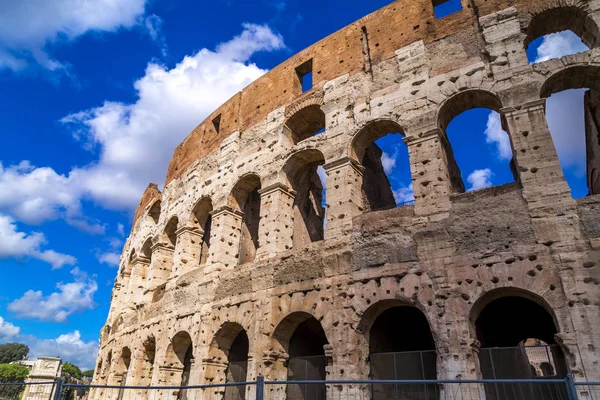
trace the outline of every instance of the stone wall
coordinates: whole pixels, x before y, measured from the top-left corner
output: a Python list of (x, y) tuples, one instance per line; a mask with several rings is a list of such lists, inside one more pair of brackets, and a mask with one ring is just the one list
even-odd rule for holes
[[(536, 337), (558, 345), (577, 380), (600, 380), (600, 278), (597, 266), (600, 243), (599, 196), (573, 201), (546, 123), (545, 99), (557, 91), (574, 88), (600, 89), (599, 0), (464, 0), (462, 11), (436, 21), (431, 0), (392, 3), (297, 54), (240, 92), (203, 122), (175, 151), (163, 193), (151, 186), (144, 195), (122, 257), (106, 325), (102, 330), (95, 383), (159, 384), (180, 385), (187, 370), (190, 384), (225, 382), (230, 347), (243, 330), (248, 338), (247, 378), (285, 379), (295, 331), (316, 319), (328, 341), (323, 348), (328, 379), (364, 379), (369, 377), (370, 331), (378, 318), (391, 308), (413, 307), (425, 315), (435, 344), (437, 377), (444, 380), (482, 377), (478, 356), (482, 334), (477, 324), (481, 313), (501, 299), (521, 299), (533, 322), (548, 315), (554, 326)], [(455, 116), (477, 106), (499, 111), (511, 141), (515, 183), (467, 193), (444, 129)], [(415, 204), (381, 211), (370, 204), (387, 204), (385, 183), (371, 143), (389, 132), (400, 132), (409, 150)], [(592, 50), (531, 65), (526, 58), (526, 43), (553, 30), (572, 29)], [(322, 165), (327, 175), (324, 239), (315, 227), (315, 220), (322, 217), (315, 166)], [(296, 69), (312, 57), (314, 89), (301, 94)], [(324, 123), (326, 132), (310, 136)], [(220, 115), (219, 133), (212, 121)]]

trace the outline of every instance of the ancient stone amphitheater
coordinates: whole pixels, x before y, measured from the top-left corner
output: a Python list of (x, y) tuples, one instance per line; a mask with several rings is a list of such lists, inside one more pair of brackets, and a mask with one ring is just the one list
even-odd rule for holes
[[(511, 378), (574, 374), (576, 380), (600, 380), (600, 283), (598, 261), (600, 240), (600, 108), (600, 0), (462, 0), (462, 10), (437, 20), (433, 10), (440, 0), (399, 0), (365, 17), (295, 55), (235, 95), (198, 126), (175, 151), (162, 192), (150, 183), (137, 209), (131, 234), (125, 245), (106, 324), (102, 330), (94, 384), (191, 385), (240, 381), (302, 379), (434, 379)], [(511, 142), (514, 183), (466, 193), (446, 130), (453, 117), (478, 106), (498, 111)], [(565, 180), (546, 121), (545, 104), (549, 95), (571, 88), (588, 88), (585, 98), (589, 196), (574, 200)], [(415, 201), (397, 207), (381, 162), (381, 150), (373, 141), (389, 133), (400, 133), (408, 149)], [(530, 65), (526, 53), (528, 44), (542, 35), (569, 29), (592, 50)], [(521, 361), (531, 352), (526, 343), (537, 343), (545, 354), (540, 361), (531, 356), (523, 368)], [(327, 175), (324, 189), (316, 170), (321, 165)], [(312, 88), (303, 91), (302, 80), (312, 74)]]

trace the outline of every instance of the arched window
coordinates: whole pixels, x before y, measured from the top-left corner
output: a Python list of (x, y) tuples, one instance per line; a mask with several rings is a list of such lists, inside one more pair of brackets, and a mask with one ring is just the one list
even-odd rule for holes
[[(374, 380), (435, 380), (437, 376), (435, 343), (425, 315), (415, 307), (405, 305), (390, 307), (381, 312), (373, 322), (369, 331), (370, 373), (370, 378)], [(373, 386), (373, 400), (394, 398), (399, 390), (408, 395), (407, 390), (412, 394), (408, 397), (427, 399), (436, 399), (440, 397), (437, 385), (408, 385), (400, 386), (389, 384), (378, 384)], [(378, 308), (377, 303), (374, 308)]]
[(389, 209), (398, 206), (413, 204), (414, 199), (408, 150), (403, 141), (402, 130), (398, 123), (388, 120), (381, 120), (370, 123), (360, 130), (352, 142), (352, 156), (364, 166), (362, 189), (364, 206), (365, 210), (376, 210)]
[(194, 208), (192, 217), (193, 223), (202, 233), (202, 239), (200, 245), (200, 250), (199, 265), (202, 265), (206, 264), (209, 252), (212, 221), (211, 213), (213, 209), (211, 198), (203, 197)]
[(161, 201), (157, 200), (152, 206), (149, 211), (149, 215), (154, 223), (158, 223), (160, 217), (161, 209)]
[[(131, 351), (128, 347), (124, 347), (121, 352), (121, 356), (117, 365), (115, 373), (115, 384), (124, 386), (128, 384), (129, 369), (131, 361)], [(122, 397), (124, 393), (124, 389), (120, 389), (119, 397)]]
[(293, 246), (296, 248), (304, 246), (312, 242), (324, 240), (324, 229), (325, 213), (324, 202), (325, 198), (324, 177), (324, 172), (321, 167), (325, 162), (323, 154), (319, 150), (313, 149), (307, 149), (294, 154), (289, 158), (284, 167), (284, 171), (287, 177), (289, 185), (296, 193), (294, 200), (294, 213)]
[[(479, 351), (479, 359), (480, 369), (483, 379), (532, 379), (531, 365), (535, 366), (536, 360), (543, 362), (551, 361), (555, 372), (554, 378), (564, 378), (568, 372), (562, 351), (555, 341), (555, 336), (558, 332), (553, 315), (542, 304), (543, 300), (532, 295), (521, 297), (519, 293), (508, 292), (504, 297), (496, 291), (487, 294), (474, 305), (471, 318), (474, 325), (477, 338), (481, 344)], [(544, 393), (532, 393), (528, 390), (542, 390), (539, 386), (523, 391), (516, 386), (485, 384), (486, 399), (500, 399), (498, 390), (506, 391), (515, 399), (532, 399), (559, 398), (564, 394), (555, 391), (565, 389), (549, 385), (543, 387)]]
[(312, 104), (301, 109), (295, 113), (286, 121), (285, 126), (286, 131), (290, 140), (294, 145), (304, 140), (321, 133), (325, 131), (325, 115), (318, 104)]
[(566, 6), (549, 9), (534, 16), (527, 27), (527, 35), (524, 42), (530, 63), (540, 62), (588, 50), (600, 44), (600, 33), (596, 24), (590, 16), (580, 8), (573, 6)]
[[(227, 358), (228, 364), (226, 374), (226, 383), (247, 382), (248, 357), (249, 351), (249, 339), (244, 329), (235, 338), (229, 349)], [(232, 398), (243, 400), (245, 399), (246, 390), (246, 386), (227, 386), (225, 394), (225, 399)]]
[(232, 191), (230, 197), (230, 203), (233, 208), (243, 213), (242, 222), (240, 243), (239, 260), (239, 265), (254, 261), (256, 252), (259, 247), (259, 229), (261, 200), (259, 192), (261, 185), (260, 179), (257, 175), (251, 174), (244, 177), (237, 182)]
[(177, 240), (176, 232), (178, 228), (178, 218), (175, 216), (170, 219), (165, 228), (163, 235), (163, 242), (169, 246), (175, 248)]
[[(274, 337), (288, 356), (287, 367), (287, 381), (298, 381), (313, 380), (322, 381), (326, 380), (326, 368), (328, 361), (325, 351), (328, 341), (320, 322), (310, 314), (299, 312), (288, 316), (279, 324), (274, 333)], [(326, 396), (325, 384), (290, 384), (286, 386), (287, 399), (293, 399), (306, 400), (311, 399), (324, 400)]]
[(578, 198), (591, 194), (600, 194), (600, 177), (597, 172), (600, 167), (600, 68), (588, 66), (574, 66), (562, 70), (552, 75), (543, 85), (540, 96), (547, 98), (546, 111), (546, 117), (550, 131), (565, 178), (571, 189), (572, 197)]
[(502, 107), (500, 100), (492, 93), (480, 90), (468, 90), (459, 93), (448, 99), (441, 107), (438, 114), (438, 122), (447, 140), (443, 143), (446, 148), (449, 172), (454, 191), (458, 193), (500, 185), (516, 181), (516, 173), (513, 160), (513, 152), (509, 137), (504, 128), (504, 122), (499, 112)]

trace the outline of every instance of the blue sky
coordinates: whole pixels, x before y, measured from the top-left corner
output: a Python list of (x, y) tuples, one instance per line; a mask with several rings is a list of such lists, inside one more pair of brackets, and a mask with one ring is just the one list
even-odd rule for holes
[[(168, 162), (176, 145), (207, 115), (238, 90), (295, 53), (353, 21), (391, 2), (387, 0), (272, 0), (201, 2), (186, 0), (123, 0), (118, 3), (102, 0), (75, 7), (76, 0), (17, 0), (0, 2), (0, 263), (3, 273), (0, 285), (0, 342), (19, 341), (29, 343), (33, 355), (58, 355), (85, 368), (93, 366), (99, 331), (107, 316), (111, 291), (121, 249), (131, 227), (132, 214), (148, 181), (163, 183)], [(447, 129), (468, 189), (475, 189), (510, 181), (505, 137), (499, 129), (498, 118), (486, 110), (472, 110), (456, 118)], [(389, 135), (378, 142), (384, 151), (383, 161), (398, 202), (410, 200), (411, 192), (407, 153), (399, 135)], [(577, 197), (585, 195), (585, 181), (581, 177), (581, 147), (563, 132), (556, 137), (570, 150), (560, 156)], [(538, 41), (531, 50), (532, 59), (581, 50), (581, 44), (564, 35)], [(559, 111), (570, 105), (575, 116), (581, 108), (580, 90), (555, 102)], [(556, 131), (569, 130), (558, 119)], [(443, 12), (451, 12), (457, 4), (448, 4)]]

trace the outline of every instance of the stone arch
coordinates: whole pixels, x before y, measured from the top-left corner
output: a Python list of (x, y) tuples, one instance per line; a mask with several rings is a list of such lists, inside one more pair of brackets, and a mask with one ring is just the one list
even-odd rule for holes
[[(363, 314), (357, 330), (363, 337), (364, 345), (368, 346), (368, 357), (366, 361), (368, 366), (370, 379), (381, 380), (404, 380), (408, 379), (427, 380), (437, 379), (437, 343), (427, 315), (415, 302), (407, 299), (388, 299), (378, 301), (367, 308)], [(396, 388), (391, 385), (373, 385), (373, 399), (381, 399), (390, 398)], [(435, 385), (423, 385), (411, 389), (423, 396), (439, 394)], [(389, 368), (392, 364), (396, 368)]]
[(117, 385), (127, 385), (132, 356), (130, 348), (125, 345), (121, 350), (120, 354), (119, 359), (115, 367), (114, 374), (113, 383)]
[(140, 253), (145, 257), (151, 260), (152, 256), (152, 247), (153, 245), (152, 238), (147, 238), (143, 243)]
[(200, 244), (199, 261), (199, 265), (205, 265), (209, 254), (212, 223), (212, 219), (213, 203), (211, 198), (207, 196), (203, 196), (196, 204), (193, 209), (191, 217), (192, 225), (201, 232), (202, 236)]
[(148, 214), (152, 221), (156, 224), (158, 223), (160, 217), (161, 211), (161, 200), (156, 200), (150, 208)]
[(121, 275), (125, 274), (129, 274), (129, 276), (132, 272), (133, 266), (136, 256), (136, 251), (134, 248), (130, 253), (129, 257), (127, 259), (126, 263), (121, 271)]
[[(274, 374), (283, 379), (300, 381), (305, 380), (313, 380), (322, 381), (326, 380), (327, 368), (332, 364), (330, 343), (320, 321), (311, 314), (299, 311), (289, 314), (279, 322), (272, 335), (274, 347), (278, 349), (281, 355), (279, 362), (273, 370)], [(294, 385), (290, 384), (286, 386), (287, 398), (306, 398), (306, 393), (316, 394), (316, 398), (325, 398), (325, 384), (302, 384)]]
[(561, 68), (555, 71), (549, 76), (545, 80), (542, 85), (540, 91), (540, 98), (545, 98), (549, 97), (553, 94), (570, 89), (576, 89), (587, 88), (600, 91), (600, 66), (584, 64), (582, 65), (575, 65)]
[[(243, 326), (235, 322), (224, 322), (214, 336), (210, 344), (208, 351), (208, 358), (205, 363), (205, 379), (207, 384), (212, 384), (242, 382), (247, 382), (249, 347), (249, 341), (247, 333)], [(242, 386), (226, 387), (224, 391), (225, 398), (245, 398), (247, 388)]]
[(531, 351), (527, 349), (526, 342), (535, 339), (549, 345), (543, 352), (552, 364), (558, 376), (563, 378), (568, 373), (561, 342), (556, 340), (560, 327), (554, 311), (548, 302), (542, 296), (527, 290), (511, 287), (491, 290), (479, 297), (472, 306), (469, 315), (471, 333), (477, 340), (481, 347), (479, 351), (479, 370), (484, 379), (526, 379), (531, 378)]
[(563, 31), (570, 30), (581, 38), (582, 42), (591, 49), (600, 45), (600, 31), (595, 21), (583, 7), (574, 4), (565, 5), (569, 3), (555, 1), (553, 6), (547, 7), (541, 11), (532, 15), (530, 13), (522, 23), (525, 27), (526, 36), (523, 42), (526, 49), (532, 41), (539, 37), (549, 34)]
[(306, 149), (294, 153), (285, 162), (283, 169), (288, 185), (295, 193), (293, 206), (294, 210), (292, 246), (297, 248), (324, 239), (324, 231), (325, 209), (323, 205), (323, 192), (324, 188), (317, 169), (325, 163), (325, 158), (322, 152), (316, 149)]
[(231, 191), (228, 202), (233, 209), (242, 212), (242, 218), (239, 254), (239, 263), (240, 265), (254, 260), (257, 251), (259, 247), (259, 230), (260, 216), (261, 198), (259, 192), (261, 188), (261, 179), (257, 174), (249, 173), (240, 178)]
[[(459, 167), (456, 161), (452, 147), (446, 131), (451, 121), (459, 115), (474, 108), (485, 108), (500, 113), (503, 107), (502, 100), (494, 93), (486, 90), (476, 89), (471, 89), (460, 91), (447, 98), (439, 107), (436, 116), (437, 123), (442, 133), (440, 139), (445, 150), (451, 184), (454, 191), (460, 193), (465, 191), (465, 184)], [(510, 167), (514, 180), (518, 180), (513, 158), (510, 162)], [(506, 121), (502, 117), (502, 127), (506, 130)]]
[(296, 144), (315, 135), (320, 131), (324, 129), (326, 124), (325, 115), (321, 108), (323, 101), (323, 97), (322, 92), (318, 92), (312, 95), (302, 98), (297, 103), (293, 104), (286, 110), (285, 115), (286, 121), (284, 124), (284, 130), (288, 138), (292, 144)]
[(165, 365), (167, 365), (169, 370), (163, 377), (164, 383), (168, 385), (183, 386), (188, 385), (189, 381), (191, 368), (194, 361), (193, 348), (193, 342), (190, 335), (185, 331), (181, 331), (173, 336), (165, 352)]
[(149, 334), (146, 338), (142, 343), (142, 356), (140, 361), (139, 372), (139, 385), (144, 386), (148, 386), (152, 384), (152, 379), (154, 371), (154, 366), (156, 358), (156, 340), (153, 334)]
[(110, 370), (112, 362), (112, 349), (108, 351), (106, 359), (106, 363), (104, 367), (104, 372), (103, 370), (102, 376), (106, 378), (110, 372)]
[(369, 210), (375, 210), (388, 209), (396, 207), (396, 202), (391, 185), (381, 160), (383, 152), (375, 141), (389, 134), (398, 134), (404, 137), (404, 130), (396, 121), (389, 119), (378, 119), (369, 122), (362, 127), (354, 136), (350, 143), (349, 154), (364, 167), (362, 187), (361, 185), (364, 209)]
[(177, 236), (176, 233), (178, 228), (179, 220), (177, 216), (172, 216), (169, 220), (163, 232), (161, 239), (163, 243), (172, 248), (175, 248), (177, 240)]

